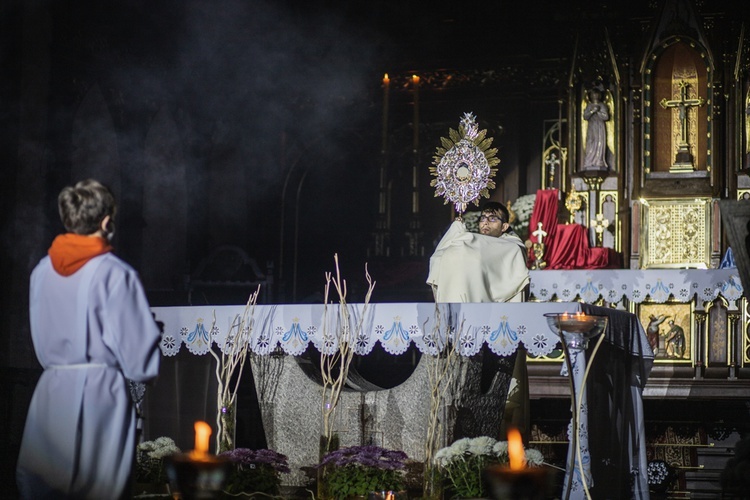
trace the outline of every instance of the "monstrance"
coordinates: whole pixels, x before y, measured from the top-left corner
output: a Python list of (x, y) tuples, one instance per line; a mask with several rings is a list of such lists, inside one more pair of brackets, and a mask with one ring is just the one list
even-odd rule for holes
[(479, 130), (475, 116), (471, 113), (464, 113), (457, 130), (449, 129), (449, 137), (441, 137), (442, 146), (437, 148), (430, 171), (436, 178), (432, 180), (430, 185), (436, 188), (435, 196), (444, 196), (446, 205), (452, 202), (460, 220), (469, 203), (479, 204), (478, 200), (482, 196), (489, 198), (489, 190), (496, 186), (492, 179), (498, 170), (494, 168), (501, 161), (497, 157), (497, 148), (490, 148), (493, 138), (486, 137), (487, 129)]
[[(595, 356), (603, 339), (608, 320), (607, 316), (588, 315), (582, 312), (572, 313), (548, 313), (544, 315), (551, 330), (559, 336), (563, 347), (565, 361), (570, 384), (570, 390), (572, 409), (572, 428), (567, 468), (566, 474), (564, 499), (569, 499), (577, 465), (580, 479), (586, 498), (591, 499), (589, 492), (581, 449), (581, 439), (580, 435), (581, 421), (581, 412), (587, 377)], [(598, 340), (588, 360), (586, 360), (584, 351), (588, 348), (590, 339), (599, 336)], [(574, 365), (577, 361), (582, 362), (586, 367), (582, 379), (579, 371)]]

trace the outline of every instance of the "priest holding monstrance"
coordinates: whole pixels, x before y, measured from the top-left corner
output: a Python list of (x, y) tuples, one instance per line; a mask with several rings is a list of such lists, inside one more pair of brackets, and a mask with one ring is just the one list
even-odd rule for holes
[[(458, 131), (450, 129), (450, 137), (442, 139), (442, 147), (438, 148), (430, 171), (436, 178), (431, 182), (436, 188), (436, 196), (444, 196), (447, 203), (452, 201), (458, 215), (437, 246), (430, 260), (430, 268), (427, 283), (432, 286), (436, 302), (447, 303), (521, 301), (530, 279), (526, 261), (526, 249), (522, 241), (510, 228), (510, 212), (502, 203), (489, 201), (482, 206), (478, 233), (468, 231), (461, 217), (469, 203), (476, 203), (480, 196), (489, 197), (488, 188), (495, 188), (491, 178), (496, 172), (494, 166), (499, 163), (495, 149), (490, 147), (493, 138), (485, 138), (486, 130), (479, 131), (473, 114), (465, 113)], [(528, 402), (525, 369), (525, 352), (522, 348), (506, 360), (492, 356), (484, 356), (481, 370), (485, 376), (500, 371), (506, 373), (496, 381), (506, 378), (510, 383), (494, 398), (508, 397), (499, 407), (500, 413), (495, 430), (488, 421), (468, 432), (497, 433), (498, 438), (504, 439), (504, 427), (511, 426), (527, 431)]]
[(480, 196), (488, 196), (488, 188), (494, 188), (494, 183), (491, 179), (497, 169), (491, 168), (499, 163), (495, 149), (489, 147), (493, 139), (485, 137), (486, 130), (479, 131), (473, 114), (465, 113), (458, 131), (450, 130), (450, 139), (442, 138), (443, 147), (437, 149), (435, 164), (430, 171), (436, 176), (431, 185), (436, 186), (436, 196), (444, 195), (446, 201), (454, 204), (458, 216), (441, 240), (430, 260), (430, 268), (427, 283), (433, 286), (436, 302), (496, 302), (521, 301), (523, 291), (530, 281), (526, 261), (526, 249), (522, 241), (510, 228), (510, 213), (503, 204), (496, 202), (486, 202), (482, 207), (479, 222), (480, 233), (468, 232), (461, 216), (469, 203), (477, 203)]

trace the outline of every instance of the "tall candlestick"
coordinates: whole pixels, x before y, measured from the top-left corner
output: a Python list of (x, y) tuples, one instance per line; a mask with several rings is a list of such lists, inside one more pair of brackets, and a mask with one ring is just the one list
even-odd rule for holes
[(390, 80), (388, 74), (386, 73), (383, 79), (383, 105), (382, 128), (382, 146), (381, 151), (384, 155), (387, 150), (388, 123), (389, 103), (389, 96)]
[(414, 90), (414, 106), (413, 129), (414, 136), (413, 137), (413, 148), (415, 154), (418, 150), (419, 140), (419, 95), (420, 77), (416, 75), (412, 75), (412, 79)]

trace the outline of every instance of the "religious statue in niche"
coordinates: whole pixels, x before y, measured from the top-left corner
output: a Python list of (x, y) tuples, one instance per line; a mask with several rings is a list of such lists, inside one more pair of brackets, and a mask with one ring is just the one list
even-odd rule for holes
[(612, 113), (612, 99), (611, 94), (598, 87), (593, 87), (587, 92), (582, 104), (582, 126), (583, 160), (581, 165), (582, 171), (606, 171), (614, 169), (614, 141)]

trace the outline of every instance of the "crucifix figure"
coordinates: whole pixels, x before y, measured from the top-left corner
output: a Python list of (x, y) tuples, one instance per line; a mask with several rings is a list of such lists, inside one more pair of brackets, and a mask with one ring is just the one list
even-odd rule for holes
[(544, 161), (548, 169), (549, 181), (549, 187), (554, 185), (555, 174), (556, 168), (560, 166), (560, 160), (554, 152), (550, 154), (549, 158)]
[(660, 105), (665, 109), (673, 108), (677, 108), (680, 122), (681, 133), (675, 160), (670, 171), (673, 172), (679, 172), (694, 171), (693, 159), (688, 142), (688, 112), (690, 107), (700, 107), (706, 102), (702, 97), (688, 98), (688, 91), (689, 83), (681, 79), (679, 83), (680, 91), (679, 99), (668, 100), (665, 98), (660, 101)]

